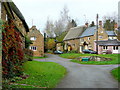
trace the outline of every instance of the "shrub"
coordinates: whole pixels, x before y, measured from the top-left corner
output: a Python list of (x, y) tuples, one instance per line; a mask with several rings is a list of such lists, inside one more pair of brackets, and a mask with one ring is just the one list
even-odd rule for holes
[(111, 50), (107, 50), (106, 53), (107, 54), (112, 54), (112, 51)]
[(26, 35), (25, 38), (25, 48), (29, 48), (30, 44), (32, 44), (32, 42)]
[(24, 56), (25, 61), (32, 61), (33, 59), (33, 51), (26, 48), (25, 50), (24, 48), (24, 50), (25, 58)]
[(77, 50), (72, 50), (67, 53), (77, 53)]
[(22, 74), (23, 70), (22, 69), (22, 64), (24, 57), (24, 53), (22, 47), (23, 49), (22, 41), (20, 35), (20, 34), (16, 29), (14, 26), (13, 22), (11, 22), (10, 25), (4, 25), (3, 27), (4, 29), (2, 31), (2, 37), (3, 35), (2, 40), (2, 48), (3, 46), (2, 51), (2, 65), (3, 73), (2, 71), (3, 77), (3, 78), (7, 78), (7, 79), (11, 78), (15, 76), (17, 76), (21, 74)]

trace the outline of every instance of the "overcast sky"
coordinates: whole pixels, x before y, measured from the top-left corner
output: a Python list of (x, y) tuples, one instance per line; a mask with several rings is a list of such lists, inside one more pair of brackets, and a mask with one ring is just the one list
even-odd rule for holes
[(30, 28), (32, 25), (32, 18), (33, 20), (33, 25), (36, 25), (38, 29), (42, 30), (41, 31), (45, 28), (45, 24), (48, 16), (51, 20), (56, 21), (60, 16), (60, 11), (62, 11), (64, 6), (67, 6), (68, 10), (69, 8), (69, 13), (70, 17), (76, 20), (79, 26), (84, 24), (87, 19), (90, 23), (96, 19), (96, 15), (98, 12), (99, 16), (99, 20), (102, 20), (102, 17), (105, 15), (110, 15), (118, 13), (118, 1), (120, 1), (120, 0), (13, 0), (13, 1), (17, 6), (22, 13), (25, 18), (26, 21)]

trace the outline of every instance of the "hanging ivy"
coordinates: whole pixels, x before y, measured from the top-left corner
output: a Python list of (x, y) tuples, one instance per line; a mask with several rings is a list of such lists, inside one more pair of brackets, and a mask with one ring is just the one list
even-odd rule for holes
[(22, 64), (24, 57), (24, 53), (22, 49), (22, 41), (20, 35), (20, 34), (16, 29), (13, 23), (12, 21), (10, 25), (3, 25), (2, 27), (4, 28), (2, 32), (2, 37), (3, 35), (2, 40), (2, 61), (3, 73), (2, 71), (3, 75), (3, 78), (11, 78), (15, 76), (19, 76), (22, 72), (23, 71), (22, 68)]

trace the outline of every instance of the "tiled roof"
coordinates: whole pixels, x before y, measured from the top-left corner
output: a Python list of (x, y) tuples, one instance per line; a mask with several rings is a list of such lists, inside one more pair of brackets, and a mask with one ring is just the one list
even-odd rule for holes
[[(25, 19), (20, 11), (17, 7), (12, 0), (10, 1), (12, 2), (6, 2), (2, 3), (5, 4), (9, 6), (10, 7), (6, 7), (9, 8), (12, 10), (13, 10), (13, 11), (18, 17), (22, 22), (24, 27), (25, 27), (26, 31), (29, 32), (29, 28), (25, 20)], [(10, 9), (6, 9), (8, 10)], [(11, 11), (7, 11), (9, 12)]]
[(96, 26), (92, 27), (89, 27), (83, 32), (81, 36), (78, 37), (84, 37), (94, 35), (94, 34), (96, 30)]
[(109, 35), (107, 36), (116, 36), (115, 32), (113, 31), (107, 31), (105, 32)]
[(109, 46), (114, 45), (120, 45), (120, 41), (119, 41), (116, 39), (112, 40), (105, 40), (97, 41), (98, 43), (98, 45), (111, 45)]
[(63, 40), (68, 40), (78, 38), (83, 32), (85, 30), (85, 26), (81, 26), (77, 27), (71, 28)]

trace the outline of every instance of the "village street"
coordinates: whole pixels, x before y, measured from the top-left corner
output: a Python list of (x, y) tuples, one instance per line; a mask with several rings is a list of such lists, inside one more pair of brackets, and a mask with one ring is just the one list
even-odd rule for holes
[(118, 84), (117, 80), (114, 79), (110, 72), (110, 70), (112, 70), (114, 68), (118, 67), (118, 65), (84, 65), (75, 63), (68, 61), (71, 59), (66, 59), (62, 58), (57, 55), (47, 54), (48, 58), (42, 59), (35, 59), (33, 60), (48, 62), (54, 62), (59, 63), (59, 64), (64, 66), (67, 70), (67, 74), (61, 81), (57, 86), (56, 88), (118, 88)]

